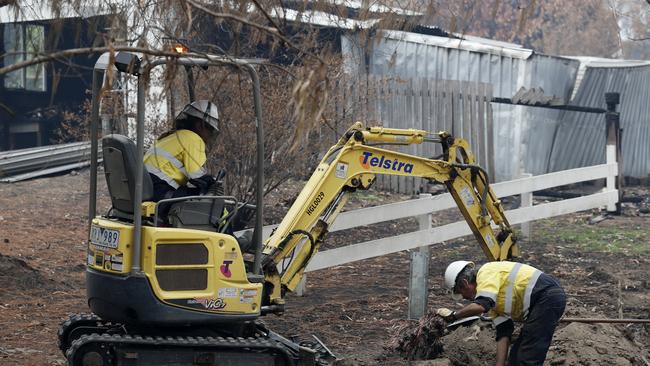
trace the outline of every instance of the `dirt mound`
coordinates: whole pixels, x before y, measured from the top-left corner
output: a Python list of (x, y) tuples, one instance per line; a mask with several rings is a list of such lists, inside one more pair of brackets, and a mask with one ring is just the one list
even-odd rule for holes
[(492, 326), (492, 322), (478, 321), (469, 327), (461, 327), (453, 331), (442, 339), (444, 351), (442, 356), (450, 361), (450, 365), (492, 365), (496, 363), (495, 351), (496, 347), (495, 338), (496, 334)]
[[(571, 323), (559, 327), (556, 332), (544, 365), (639, 365), (648, 366), (650, 356), (642, 343), (638, 342), (633, 335), (629, 334), (631, 328), (622, 325)], [(459, 365), (472, 366), (495, 364), (495, 332), (490, 322), (478, 321), (471, 326), (459, 328), (435, 339), (436, 352), (428, 354), (436, 359), (410, 358), (423, 360), (404, 364), (419, 366)], [(402, 325), (400, 342), (390, 344), (405, 358), (404, 349), (396, 348), (395, 345), (406, 346), (417, 344), (420, 356), (427, 350), (431, 349), (425, 342), (413, 343), (404, 342), (422, 338), (416, 338), (422, 331), (422, 326), (411, 321), (411, 329), (406, 328), (407, 324)], [(383, 359), (391, 359), (395, 365), (406, 361), (402, 358), (398, 359), (394, 355)], [(514, 339), (518, 336), (519, 331), (515, 331)], [(406, 347), (412, 352), (417, 352)]]
[(33, 268), (22, 259), (17, 258), (0, 254), (0, 300), (7, 295), (13, 297), (12, 293), (16, 291), (47, 290), (55, 290), (60, 287), (52, 280), (46, 278), (37, 270)]
[(620, 329), (622, 327), (609, 324), (594, 324), (572, 323), (556, 332), (552, 346), (547, 356), (547, 362), (551, 365), (583, 365), (587, 364), (600, 365), (648, 365), (648, 352), (644, 349), (643, 345), (629, 340)]

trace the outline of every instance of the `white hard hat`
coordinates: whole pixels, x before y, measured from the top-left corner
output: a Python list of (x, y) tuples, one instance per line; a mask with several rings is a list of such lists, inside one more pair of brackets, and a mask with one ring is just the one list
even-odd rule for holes
[(449, 264), (445, 272), (445, 285), (452, 293), (451, 295), (454, 300), (458, 300), (462, 299), (462, 295), (454, 292), (453, 290), (455, 286), (458, 275), (468, 266), (474, 267), (476, 265), (470, 261), (455, 261)]
[(199, 100), (186, 105), (177, 117), (178, 120), (187, 116), (195, 117), (201, 119), (212, 127), (218, 132), (219, 128), (218, 121), (219, 123), (219, 118), (217, 106), (213, 103), (209, 101), (205, 100)]

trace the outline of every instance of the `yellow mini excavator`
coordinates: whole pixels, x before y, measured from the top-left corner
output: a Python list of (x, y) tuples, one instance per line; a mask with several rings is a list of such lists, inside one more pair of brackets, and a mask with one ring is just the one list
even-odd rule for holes
[[(283, 313), (286, 293), (295, 289), (337, 215), (345, 204), (350, 193), (370, 188), (378, 174), (420, 177), (446, 185), (489, 260), (503, 260), (518, 255), (513, 234), (499, 202), (489, 186), (486, 172), (478, 166), (465, 141), (445, 133), (430, 134), (424, 130), (365, 127), (358, 121), (326, 153), (284, 218), (268, 239), (262, 242), (263, 133), (259, 84), (255, 68), (249, 61), (191, 54), (173, 61), (181, 65), (235, 67), (250, 74), (254, 88), (258, 152), (256, 207), (225, 196), (196, 196), (153, 203), (151, 182), (143, 167), (144, 83), (139, 82), (136, 144), (122, 135), (107, 135), (102, 140), (102, 157), (112, 208), (105, 214), (96, 216), (97, 142), (99, 95), (107, 68), (138, 75), (140, 81), (152, 68), (171, 61), (157, 58), (142, 63), (135, 55), (120, 53), (100, 57), (94, 71), (91, 133), (92, 147), (89, 238), (87, 256), (87, 298), (92, 314), (72, 315), (59, 329), (59, 345), (71, 365), (329, 365), (336, 359), (320, 341), (294, 342), (273, 332), (256, 320), (262, 315)], [(216, 207), (220, 214), (226, 208), (230, 218), (254, 209), (256, 217), (252, 244), (246, 246), (242, 239), (226, 233), (212, 219)], [(418, 144), (426, 142), (442, 144), (443, 155), (439, 160), (419, 157), (380, 148), (381, 144)], [(171, 225), (160, 226), (159, 206), (170, 204)], [(278, 265), (288, 259), (288, 266)]]

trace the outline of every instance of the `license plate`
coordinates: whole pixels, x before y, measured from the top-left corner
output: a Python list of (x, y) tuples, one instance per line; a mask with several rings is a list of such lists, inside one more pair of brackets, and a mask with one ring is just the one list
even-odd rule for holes
[(100, 246), (111, 248), (117, 248), (119, 241), (119, 231), (100, 227), (92, 225), (90, 233), (90, 242), (95, 245)]

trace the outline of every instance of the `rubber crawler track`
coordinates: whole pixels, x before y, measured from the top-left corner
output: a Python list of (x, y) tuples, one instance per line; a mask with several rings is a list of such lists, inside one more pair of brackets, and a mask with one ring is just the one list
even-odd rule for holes
[(95, 343), (99, 347), (106, 349), (114, 349), (120, 346), (160, 346), (203, 348), (207, 351), (222, 350), (245, 349), (274, 350), (284, 357), (287, 365), (294, 365), (294, 358), (286, 347), (278, 342), (267, 338), (213, 337), (191, 337), (173, 336), (162, 337), (158, 336), (154, 337), (150, 336), (107, 334), (91, 334), (89, 335), (84, 335), (74, 341), (66, 352), (66, 356), (68, 360), (68, 365), (74, 366), (75, 354), (81, 347)]

